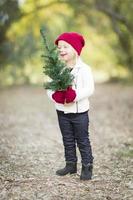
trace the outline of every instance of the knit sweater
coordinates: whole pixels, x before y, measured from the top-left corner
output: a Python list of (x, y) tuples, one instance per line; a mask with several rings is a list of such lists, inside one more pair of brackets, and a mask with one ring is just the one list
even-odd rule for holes
[(66, 104), (67, 103), (63, 104), (56, 103), (52, 98), (52, 94), (55, 92), (51, 90), (47, 90), (47, 94), (50, 99), (55, 103), (55, 108), (60, 111), (64, 111), (64, 113), (81, 113), (86, 111), (89, 110), (90, 105), (89, 104), (89, 97), (93, 94), (94, 90), (94, 82), (92, 72), (90, 66), (89, 66), (86, 64), (79, 58), (76, 63), (76, 64), (72, 70), (71, 72), (74, 76), (74, 79), (72, 87), (76, 92), (76, 97), (74, 101), (74, 102)]

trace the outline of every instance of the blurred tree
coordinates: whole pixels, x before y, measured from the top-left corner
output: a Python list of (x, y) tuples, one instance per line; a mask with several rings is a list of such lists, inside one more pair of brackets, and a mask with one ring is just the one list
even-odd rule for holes
[[(116, 34), (118, 38), (118, 42), (117, 45), (113, 46), (114, 49), (116, 53), (116, 55), (118, 59), (118, 63), (122, 65), (128, 69), (133, 79), (133, 24), (132, 26), (133, 14), (132, 10), (133, 8), (133, 1), (131, 0), (125, 0), (127, 1), (119, 0), (83, 0), (85, 1), (79, 0), (72, 0), (74, 1), (69, 0), (63, 1), (65, 2), (71, 6), (74, 10), (75, 17), (76, 19), (79, 17), (84, 16), (87, 20), (90, 25), (94, 26), (101, 31), (102, 25), (105, 22), (100, 19), (98, 14), (97, 11), (102, 13), (109, 18), (110, 22), (112, 25), (112, 29)], [(102, 30), (103, 34), (106, 34), (104, 29)]]
[[(0, 70), (3, 66), (11, 75), (10, 70), (14, 77), (18, 74), (17, 70), (22, 71), (24, 76), (25, 64), (29, 70), (31, 64), (33, 69), (33, 65), (40, 65), (35, 61), (40, 59), (40, 36), (39, 29), (42, 24), (49, 28), (53, 39), (59, 33), (65, 31), (83, 31), (87, 37), (88, 31), (91, 35), (91, 41), (87, 40), (89, 48), (91, 49), (90, 54), (90, 60), (99, 67), (106, 69), (102, 66), (109, 66), (108, 69), (115, 65), (115, 68), (123, 67), (123, 69), (128, 69), (130, 73), (133, 77), (133, 44), (132, 35), (133, 29), (132, 22), (133, 16), (132, 12), (133, 2), (132, 0), (77, 0), (37, 0), (0, 0)], [(117, 57), (118, 64), (116, 67), (116, 58)], [(86, 56), (88, 56), (88, 51), (86, 51)], [(104, 47), (104, 45), (108, 45), (108, 47)], [(35, 59), (34, 53), (37, 55)], [(99, 52), (99, 46), (101, 47)]]
[(2, 64), (7, 57), (7, 54), (11, 54), (9, 53), (11, 49), (9, 48), (7, 34), (6, 36), (7, 31), (10, 27), (11, 25), (14, 21), (19, 19), (21, 15), (20, 16), (20, 11), (18, 1), (16, 0), (8, 1), (10, 0), (1, 0), (0, 3), (0, 60), (1, 66), (0, 66), (1, 68)]
[(131, 73), (132, 79), (133, 77), (133, 27), (132, 22), (133, 18), (133, 14), (132, 10), (133, 6), (133, 1), (131, 0), (125, 0), (127, 1), (120, 0), (116, 0), (110, 1), (112, 0), (107, 1), (103, 0), (96, 0), (96, 9), (102, 12), (107, 16), (108, 16), (111, 21), (112, 27), (114, 31), (117, 35), (118, 39), (118, 45), (116, 51), (118, 58), (118, 62), (128, 68)]
[[(12, 52), (13, 54), (14, 44), (7, 35), (7, 33), (10, 29), (11, 25), (15, 22), (25, 17), (29, 18), (28, 17), (28, 16), (33, 15), (42, 10), (46, 9), (51, 6), (59, 2), (58, 1), (58, 0), (53, 1), (46, 3), (46, 4), (39, 1), (38, 2), (35, 0), (31, 0), (23, 3), (30, 5), (29, 6), (29, 7), (26, 11), (21, 8), (20, 3), (22, 1), (18, 0), (0, 0), (0, 68), (3, 67), (5, 67), (5, 63), (13, 61), (13, 59), (11, 60), (9, 59), (14, 57), (11, 56)], [(31, 31), (32, 30), (28, 31), (31, 32)], [(32, 51), (32, 48), (31, 49)]]
[(21, 14), (20, 16), (20, 11), (19, 7), (18, 0), (11, 0), (13, 1), (5, 0), (1, 0), (0, 5), (0, 47), (6, 39), (7, 41), (6, 33), (8, 29), (9, 29), (11, 25), (15, 20), (20, 18)]

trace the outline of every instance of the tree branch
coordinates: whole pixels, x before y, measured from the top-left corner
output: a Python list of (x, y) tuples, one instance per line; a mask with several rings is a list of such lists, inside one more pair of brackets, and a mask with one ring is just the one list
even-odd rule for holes
[(124, 16), (119, 13), (116, 13), (115, 10), (114, 10), (110, 7), (108, 7), (110, 6), (101, 2), (103, 1), (96, 0), (95, 7), (96, 5), (96, 9), (104, 13), (111, 18), (121, 22), (122, 23), (123, 23), (130, 32), (133, 32), (133, 30), (132, 26), (130, 26), (127, 20)]

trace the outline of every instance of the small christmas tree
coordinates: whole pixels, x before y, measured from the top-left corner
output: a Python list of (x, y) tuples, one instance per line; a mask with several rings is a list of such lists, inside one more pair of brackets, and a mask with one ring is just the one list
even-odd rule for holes
[(63, 90), (67, 89), (67, 87), (72, 85), (73, 78), (74, 78), (72, 74), (70, 73), (70, 69), (66, 67), (64, 63), (59, 59), (59, 54), (57, 48), (57, 47), (49, 45), (48, 45), (46, 36), (46, 32), (44, 28), (43, 27), (40, 31), (41, 35), (43, 39), (43, 53), (42, 57), (44, 58), (44, 67), (43, 65), (44, 70), (43, 73), (49, 77), (51, 81), (49, 82), (44, 83), (44, 88), (46, 89), (50, 89), (54, 91), (59, 90)]

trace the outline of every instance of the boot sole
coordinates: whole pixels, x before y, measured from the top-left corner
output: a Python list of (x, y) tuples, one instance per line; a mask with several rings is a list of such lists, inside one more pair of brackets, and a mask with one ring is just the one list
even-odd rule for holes
[(84, 178), (80, 177), (80, 180), (87, 181), (88, 180), (92, 180), (92, 177), (86, 178)]
[(65, 174), (60, 174), (56, 172), (56, 175), (60, 176), (64, 176), (68, 174), (73, 174), (77, 173), (77, 171), (75, 172), (69, 172)]

